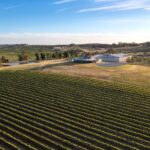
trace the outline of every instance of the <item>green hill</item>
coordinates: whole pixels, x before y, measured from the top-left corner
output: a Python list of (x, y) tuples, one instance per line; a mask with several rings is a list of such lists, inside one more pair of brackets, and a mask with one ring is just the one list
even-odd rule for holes
[(146, 89), (128, 84), (115, 83), (115, 82), (100, 81), (89, 79), (52, 74), (44, 74), (21, 71), (1, 71), (0, 74), (0, 149), (8, 149), (13, 150), (18, 149), (37, 149), (41, 150), (52, 149), (65, 149), (82, 150), (86, 149), (90, 150), (103, 149), (142, 149), (140, 150), (150, 149), (150, 89)]

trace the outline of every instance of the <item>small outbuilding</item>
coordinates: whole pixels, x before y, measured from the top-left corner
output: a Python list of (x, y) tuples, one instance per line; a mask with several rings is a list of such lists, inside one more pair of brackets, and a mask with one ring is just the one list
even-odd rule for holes
[(96, 59), (92, 57), (78, 57), (80, 58), (76, 58), (72, 59), (72, 62), (79, 63), (91, 63), (96, 62)]

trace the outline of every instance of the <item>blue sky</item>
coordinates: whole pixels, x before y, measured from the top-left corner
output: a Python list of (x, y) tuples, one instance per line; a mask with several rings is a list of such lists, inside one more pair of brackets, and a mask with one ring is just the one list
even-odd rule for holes
[(150, 40), (150, 0), (0, 0), (0, 44), (7, 43), (17, 43), (40, 44), (53, 44), (86, 43), (97, 43), (132, 42), (142, 42)]

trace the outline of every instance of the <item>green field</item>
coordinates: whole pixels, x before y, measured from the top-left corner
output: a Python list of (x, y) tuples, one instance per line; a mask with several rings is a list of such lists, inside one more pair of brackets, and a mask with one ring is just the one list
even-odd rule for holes
[(23, 71), (1, 71), (0, 74), (0, 149), (6, 149), (10, 150), (25, 149), (25, 150), (32, 149), (44, 150), (53, 149), (70, 149), (77, 150), (81, 149), (94, 150), (107, 149), (111, 150), (115, 149), (132, 150), (146, 150), (150, 149), (150, 89), (128, 84), (97, 80), (86, 78), (70, 77), (70, 76), (54, 74), (47, 74)]
[[(9, 60), (9, 62), (13, 62), (18, 61), (18, 55), (22, 53), (20, 52), (0, 52), (0, 58), (3, 56)], [(30, 60), (34, 61), (36, 59), (35, 54), (35, 53), (31, 51), (32, 52), (27, 52), (28, 60)]]

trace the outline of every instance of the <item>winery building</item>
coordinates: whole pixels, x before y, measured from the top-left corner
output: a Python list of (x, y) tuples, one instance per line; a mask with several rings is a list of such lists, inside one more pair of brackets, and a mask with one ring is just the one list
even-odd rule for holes
[(102, 62), (126, 62), (127, 60), (130, 56), (126, 54), (106, 54), (102, 56)]

